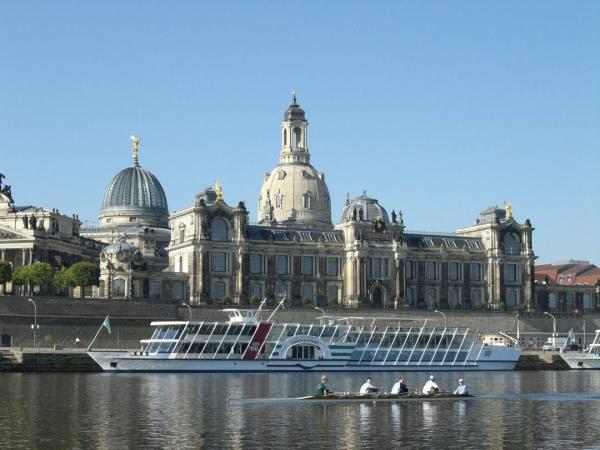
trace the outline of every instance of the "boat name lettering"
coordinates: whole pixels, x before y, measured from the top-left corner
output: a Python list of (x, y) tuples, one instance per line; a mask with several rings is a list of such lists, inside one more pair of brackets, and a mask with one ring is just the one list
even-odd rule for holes
[(305, 335), (298, 335), (293, 337), (288, 341), (291, 345), (295, 344), (299, 342), (304, 342), (308, 343), (321, 344), (322, 342), (319, 338), (315, 336)]

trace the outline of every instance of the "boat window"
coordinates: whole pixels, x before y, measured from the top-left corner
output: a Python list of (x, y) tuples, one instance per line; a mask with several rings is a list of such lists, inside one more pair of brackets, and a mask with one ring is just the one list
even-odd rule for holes
[(331, 337), (333, 336), (335, 331), (335, 327), (325, 327), (325, 328), (322, 335), (320, 336), (325, 337)]
[(200, 330), (199, 334), (204, 335), (209, 335), (212, 329), (213, 327), (214, 329), (214, 324), (209, 324), (211, 325), (203, 325), (200, 329)]
[(292, 352), (291, 359), (315, 359), (315, 346), (309, 345), (296, 345), (291, 348)]
[(318, 326), (311, 328), (310, 335), (313, 336), (320, 336), (322, 331), (323, 327)]

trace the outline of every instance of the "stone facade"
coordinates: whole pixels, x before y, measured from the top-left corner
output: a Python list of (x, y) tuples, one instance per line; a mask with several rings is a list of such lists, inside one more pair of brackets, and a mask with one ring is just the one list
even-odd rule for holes
[[(62, 214), (56, 209), (49, 210), (44, 208), (31, 206), (15, 206), (10, 186), (2, 186), (0, 182), (0, 259), (11, 263), (13, 269), (38, 262), (48, 263), (57, 269), (68, 266), (79, 261), (97, 261), (102, 246), (99, 242), (86, 238), (80, 234), (81, 223), (76, 215), (69, 216)], [(7, 283), (7, 293), (13, 290), (10, 283)]]
[(287, 298), (294, 304), (308, 303), (317, 306), (336, 304), (345, 307), (399, 308), (405, 306), (434, 308), (441, 307), (490, 307), (494, 309), (530, 307), (533, 293), (533, 272), (532, 227), (528, 219), (521, 225), (512, 216), (512, 208), (493, 208), (482, 212), (474, 225), (446, 234), (406, 232), (403, 215), (392, 210), (391, 219), (386, 209), (366, 194), (347, 200), (339, 223), (334, 227), (331, 222), (331, 206), (324, 176), (311, 165), (307, 142), (308, 122), (295, 99), (284, 115), (279, 163), (266, 177), (260, 192), (258, 206), (259, 225), (249, 224), (247, 209), (242, 201), (235, 208), (224, 202), (221, 191), (209, 189), (197, 196), (194, 205), (170, 216), (169, 271), (189, 275), (189, 297), (192, 303), (213, 303), (229, 296), (234, 303), (243, 303), (254, 297)]

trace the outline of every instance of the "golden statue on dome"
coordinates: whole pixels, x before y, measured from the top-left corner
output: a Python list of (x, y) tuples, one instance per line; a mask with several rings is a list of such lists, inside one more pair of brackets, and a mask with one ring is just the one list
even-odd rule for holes
[(506, 201), (504, 201), (505, 212), (506, 216), (506, 220), (511, 220), (513, 217), (513, 213), (512, 204)]
[(134, 165), (138, 165), (138, 158), (139, 148), (141, 140), (141, 137), (135, 136), (136, 135), (131, 135), (129, 139), (132, 141), (132, 145), (133, 159)]
[(220, 182), (217, 181), (216, 180), (214, 188), (215, 186), (216, 200), (218, 201), (222, 201), (223, 199), (223, 195), (222, 186)]

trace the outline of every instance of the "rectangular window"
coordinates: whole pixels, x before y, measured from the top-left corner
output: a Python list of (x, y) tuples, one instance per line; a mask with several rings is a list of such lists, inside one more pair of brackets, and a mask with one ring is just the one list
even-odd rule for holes
[(506, 295), (506, 301), (507, 307), (511, 308), (515, 308), (517, 306), (518, 302), (518, 291), (515, 289), (508, 289)]
[(211, 294), (212, 299), (218, 300), (222, 299), (225, 295), (225, 282), (221, 281), (216, 281), (213, 283), (212, 292), (212, 296)]
[(275, 289), (276, 297), (279, 299), (283, 299), (281, 298), (287, 297), (287, 283), (283, 282), (277, 282), (276, 285)]
[(437, 279), (437, 263), (430, 261), (426, 261), (425, 264), (425, 279), (429, 280), (433, 280)]
[(587, 293), (584, 293), (583, 296), (583, 306), (584, 310), (589, 310), (593, 309), (592, 304), (592, 298), (591, 294)]
[(311, 256), (302, 256), (301, 271), (302, 275), (313, 275), (314, 269), (314, 258)]
[(161, 282), (159, 281), (150, 281), (149, 284), (149, 297), (152, 299), (159, 299), (161, 296)]
[(339, 259), (334, 257), (328, 257), (327, 260), (327, 276), (339, 276)]
[(212, 270), (215, 272), (225, 272), (226, 270), (226, 253), (224, 252), (213, 252), (212, 255)]
[(471, 302), (473, 303), (477, 303), (481, 301), (481, 293), (480, 289), (472, 289), (471, 292)]
[(249, 272), (253, 274), (259, 274), (263, 272), (262, 265), (262, 255), (258, 254), (250, 254), (249, 259)]
[(250, 297), (255, 297), (260, 300), (261, 298), (262, 300), (262, 287), (261, 283), (257, 282), (251, 282), (249, 291)]
[(471, 281), (481, 281), (482, 267), (481, 263), (471, 263), (470, 266), (470, 275)]
[(456, 262), (449, 262), (448, 265), (448, 279), (454, 281), (455, 281), (460, 279), (460, 274), (459, 270), (460, 268), (460, 264)]
[(556, 309), (557, 305), (557, 294), (553, 292), (550, 292), (548, 298), (548, 308), (553, 310)]
[(414, 279), (415, 275), (414, 266), (414, 262), (410, 260), (405, 262), (405, 275), (407, 279)]
[(328, 302), (333, 303), (331, 302), (336, 302), (339, 300), (338, 295), (338, 286), (334, 284), (330, 284), (327, 288), (327, 296)]
[(574, 310), (575, 308), (575, 293), (571, 292), (568, 292), (566, 298), (566, 306), (568, 311)]
[(517, 264), (505, 264), (505, 280), (508, 282), (516, 282), (517, 280)]
[(372, 258), (372, 276), (378, 277), (381, 276), (382, 268), (381, 259), (379, 258)]
[(309, 283), (304, 283), (302, 286), (302, 297), (303, 301), (308, 300), (312, 301), (314, 300), (313, 295), (313, 285)]
[(289, 267), (288, 263), (289, 257), (286, 255), (276, 255), (276, 273), (282, 275), (288, 274), (289, 272)]
[(413, 288), (410, 287), (406, 289), (405, 298), (405, 300), (406, 304), (410, 305), (413, 304)]

